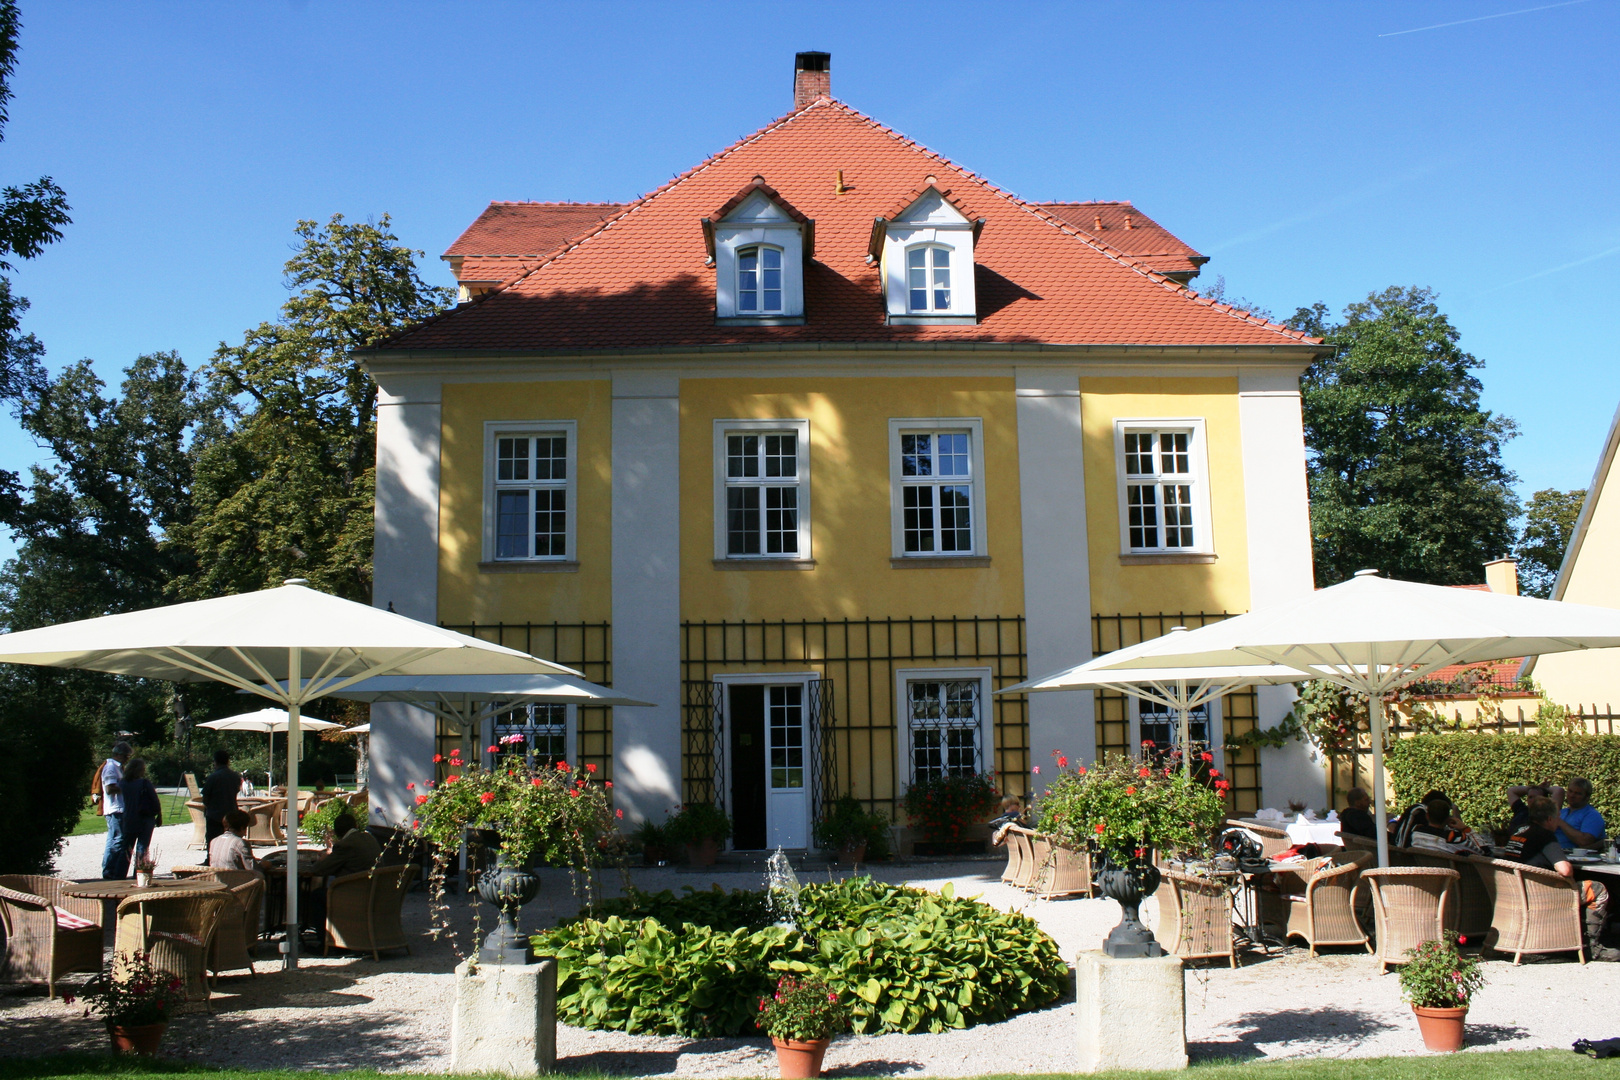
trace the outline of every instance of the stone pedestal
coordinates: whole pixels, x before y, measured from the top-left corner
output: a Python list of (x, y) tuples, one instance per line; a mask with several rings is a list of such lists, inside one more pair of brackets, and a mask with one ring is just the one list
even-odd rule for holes
[(452, 1020), (450, 1072), (455, 1073), (496, 1073), (514, 1076), (534, 1076), (555, 1071), (556, 1053), (556, 1001), (557, 971), (555, 959), (544, 959), (535, 964), (519, 965), (480, 964), (474, 971), (465, 960), (455, 969), (455, 996)]
[(1084, 951), (1076, 956), (1078, 1047), (1077, 1073), (1090, 1073), (1112, 1070), (1165, 1070), (1186, 1068), (1184, 974), (1178, 957), (1114, 959), (1099, 951)]

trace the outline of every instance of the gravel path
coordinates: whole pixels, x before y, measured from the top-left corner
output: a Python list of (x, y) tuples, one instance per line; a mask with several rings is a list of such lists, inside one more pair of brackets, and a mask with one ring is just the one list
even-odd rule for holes
[[(409, 956), (308, 958), (295, 974), (261, 962), (258, 976), (228, 975), (218, 980), (211, 1015), (197, 1011), (176, 1022), (165, 1039), (165, 1053), (177, 1059), (256, 1068), (334, 1069), (364, 1067), (403, 1072), (443, 1072), (448, 1066), (449, 1011), (455, 955), (447, 942), (428, 939), (425, 897), (415, 892), (407, 898), (404, 918), (420, 943)], [(1250, 960), (1237, 971), (1221, 965), (1188, 969), (1188, 1048), (1195, 1060), (1408, 1055), (1424, 1051), (1393, 974), (1380, 978), (1370, 957), (1342, 950), (1313, 959), (1302, 949)], [(1620, 997), (1620, 964), (1556, 960), (1518, 966), (1497, 960), (1487, 964), (1488, 983), (1469, 1014), (1470, 1047), (1500, 1049), (1566, 1047), (1577, 1038), (1620, 1036), (1620, 1020), (1600, 1003)], [(996, 1024), (936, 1035), (845, 1036), (832, 1043), (825, 1064), (829, 1076), (929, 1075), (1065, 1071), (1073, 1061), (1073, 1001)], [(702, 1040), (587, 1031), (563, 1026), (558, 1031), (559, 1069), (642, 1076), (745, 1077), (775, 1075), (774, 1055), (764, 1037)], [(1002, 909), (1027, 911), (1058, 941), (1065, 956), (1097, 946), (1118, 917), (1118, 906), (1107, 900), (1038, 901), (1000, 884), (998, 862), (879, 867), (875, 876), (936, 889), (946, 884)], [(7, 1055), (104, 1046), (101, 1026), (33, 988), (0, 987), (0, 1023)], [(760, 874), (638, 868), (631, 877), (639, 888), (760, 887)], [(564, 874), (548, 872), (542, 897), (524, 911), (529, 924), (545, 925), (576, 907)], [(72, 837), (58, 864), (65, 876), (96, 876), (102, 837)], [(184, 860), (189, 825), (165, 828), (159, 843), (170, 863)], [(472, 935), (466, 898), (452, 898), (456, 931), (464, 944)], [(617, 873), (602, 877), (604, 894), (618, 893)]]

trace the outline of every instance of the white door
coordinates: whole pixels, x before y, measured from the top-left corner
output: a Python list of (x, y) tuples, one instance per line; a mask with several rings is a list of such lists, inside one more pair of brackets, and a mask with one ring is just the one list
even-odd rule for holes
[(768, 685), (765, 690), (767, 750), (767, 835), (769, 848), (808, 848), (810, 843), (808, 803), (808, 765), (806, 747), (804, 688), (802, 684)]

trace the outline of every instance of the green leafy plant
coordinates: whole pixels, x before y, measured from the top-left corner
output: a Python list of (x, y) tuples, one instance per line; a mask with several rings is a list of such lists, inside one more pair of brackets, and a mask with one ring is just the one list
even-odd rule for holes
[(723, 841), (732, 834), (732, 823), (725, 811), (710, 803), (690, 803), (682, 806), (668, 819), (663, 828), (667, 842), (673, 845), (698, 844), (706, 840)]
[(342, 814), (350, 811), (348, 804), (340, 798), (332, 798), (306, 813), (300, 818), (300, 829), (312, 839), (320, 840), (331, 834), (337, 818)]
[(757, 930), (772, 924), (775, 919), (764, 892), (739, 890), (728, 891), (715, 884), (711, 889), (700, 891), (686, 885), (680, 897), (668, 890), (650, 893), (632, 887), (625, 896), (599, 901), (594, 910), (594, 918), (604, 918), (615, 915), (631, 922), (651, 918), (666, 926), (689, 924), (727, 929), (744, 928)]
[(947, 774), (913, 782), (903, 795), (902, 806), (911, 824), (921, 830), (925, 839), (931, 842), (950, 842), (959, 841), (967, 827), (986, 822), (997, 803), (998, 793), (993, 776), (986, 774)]
[(886, 857), (888, 853), (889, 822), (886, 816), (876, 811), (868, 811), (853, 795), (845, 794), (835, 801), (831, 810), (822, 821), (816, 823), (814, 833), (817, 845), (823, 849), (839, 851), (865, 846), (868, 860)]
[(1039, 829), (1076, 848), (1093, 850), (1119, 861), (1144, 858), (1153, 850), (1169, 856), (1205, 851), (1226, 814), (1224, 794), (1231, 785), (1216, 769), (1207, 768), (1208, 782), (1198, 776), (1190, 777), (1172, 763), (1160, 766), (1120, 755), (1107, 755), (1089, 767), (1077, 764), (1069, 768), (1066, 758), (1056, 753), (1059, 775), (1036, 801)]
[[(536, 951), (559, 959), (558, 1016), (574, 1026), (702, 1037), (739, 1034), (755, 1024), (758, 1002), (782, 976), (824, 983), (850, 1009), (851, 1025), (858, 1032), (940, 1031), (994, 1021), (1053, 1002), (1067, 990), (1069, 973), (1055, 943), (1028, 917), (955, 896), (950, 888), (936, 893), (859, 878), (804, 886), (796, 927), (681, 923), (652, 918), (581, 919), (535, 936)], [(638, 894), (636, 905), (673, 918), (680, 915), (721, 919), (752, 918), (764, 909), (764, 893), (750, 892), (733, 907), (703, 892), (676, 899), (668, 894)]]
[(664, 826), (647, 819), (641, 822), (631, 834), (630, 841), (643, 852), (668, 853), (669, 843)]
[(1509, 815), (1501, 793), (1511, 785), (1567, 780), (1573, 776), (1584, 776), (1594, 783), (1592, 803), (1609, 822), (1620, 820), (1620, 735), (1492, 733), (1468, 731), (1454, 733), (1422, 734), (1395, 741), (1386, 755), (1386, 766), (1395, 791), (1394, 806), (1408, 807), (1432, 789), (1447, 792), (1464, 821), (1479, 827), (1503, 824)]
[(71, 994), (64, 995), (64, 1002), (70, 1006), (82, 1001), (85, 1015), (100, 1014), (109, 1026), (129, 1028), (168, 1022), (186, 999), (183, 980), (172, 973), (153, 966), (148, 955), (139, 951), (122, 955), (116, 978), (113, 970), (105, 970), (90, 981), (77, 997)]
[(784, 976), (778, 979), (773, 994), (760, 999), (757, 1026), (774, 1039), (806, 1042), (830, 1038), (849, 1027), (849, 1013), (837, 993), (818, 981)]
[(1414, 1005), (1427, 1008), (1468, 1008), (1472, 997), (1483, 985), (1485, 980), (1479, 959), (1458, 952), (1456, 933), (1448, 931), (1443, 940), (1427, 941), (1407, 951), (1408, 960), (1398, 971), (1403, 998)]

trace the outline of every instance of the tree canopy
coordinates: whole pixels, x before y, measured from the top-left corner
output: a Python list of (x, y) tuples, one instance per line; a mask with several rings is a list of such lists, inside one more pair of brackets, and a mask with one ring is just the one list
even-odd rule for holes
[(1313, 364), (1301, 378), (1315, 567), (1318, 586), (1338, 583), (1363, 568), (1376, 568), (1398, 578), (1436, 584), (1477, 583), (1484, 563), (1513, 550), (1518, 503), (1511, 487), (1516, 478), (1501, 462), (1501, 447), (1517, 433), (1514, 422), (1480, 407), (1480, 360), (1459, 347), (1459, 335), (1425, 287), (1392, 287), (1347, 307), (1335, 323), (1323, 303), (1299, 309), (1288, 323), (1338, 346), (1336, 353)]
[(1520, 589), (1523, 594), (1546, 598), (1551, 598), (1564, 557), (1587, 493), (1585, 489), (1563, 491), (1549, 488), (1534, 492), (1525, 511), (1525, 525), (1516, 551)]

